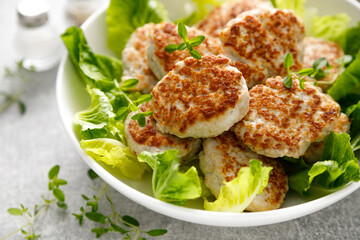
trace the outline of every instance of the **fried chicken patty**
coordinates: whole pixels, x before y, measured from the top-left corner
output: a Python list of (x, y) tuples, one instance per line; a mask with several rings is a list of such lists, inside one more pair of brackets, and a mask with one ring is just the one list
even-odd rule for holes
[(324, 78), (318, 81), (318, 86), (322, 88), (323, 91), (326, 91), (331, 85), (331, 83), (334, 83), (336, 79), (343, 69), (341, 67), (338, 61), (344, 54), (344, 53), (338, 44), (334, 42), (332, 42), (322, 39), (311, 37), (306, 37), (304, 40), (304, 68), (311, 68), (313, 64), (318, 58), (325, 57), (328, 61), (332, 68), (330, 70), (328, 75)]
[[(320, 160), (321, 158), (324, 146), (324, 141), (319, 141), (321, 142), (315, 142), (311, 144), (305, 153), (303, 157), (306, 162), (313, 163)], [(348, 133), (350, 130), (350, 122), (346, 114), (342, 113), (341, 114), (334, 129), (332, 130), (336, 133)]]
[[(201, 145), (201, 139), (187, 138), (179, 138), (175, 136), (167, 134), (163, 134), (157, 131), (155, 127), (155, 121), (152, 116), (146, 117), (146, 123), (144, 127), (139, 126), (138, 121), (130, 119), (138, 112), (131, 112), (128, 116), (125, 122), (125, 137), (127, 141), (128, 145), (130, 149), (135, 155), (139, 155), (141, 152), (146, 151), (154, 153), (159, 152), (165, 151), (170, 149), (174, 149), (179, 151), (178, 156), (180, 158), (180, 162), (183, 163), (193, 159), (200, 149)], [(139, 109), (143, 112), (149, 111), (149, 104), (147, 103), (139, 106)]]
[(200, 138), (204, 138), (216, 136), (231, 128), (233, 124), (239, 121), (245, 116), (248, 111), (249, 105), (249, 98), (247, 86), (241, 72), (229, 65), (230, 60), (224, 56), (206, 55), (200, 60), (190, 57), (176, 64), (173, 70), (166, 75), (154, 88), (151, 109), (154, 113), (153, 116), (157, 122), (157, 126), (160, 131), (166, 133), (170, 133), (182, 138), (189, 137)]
[[(152, 70), (158, 79), (162, 79), (168, 72), (172, 70), (173, 66), (179, 61), (191, 56), (188, 51), (177, 51), (170, 53), (165, 51), (165, 47), (170, 44), (179, 44), (184, 41), (178, 34), (177, 26), (173, 23), (169, 23), (163, 22), (164, 23), (157, 24), (152, 32), (151, 39), (151, 43), (148, 49), (148, 57), (150, 62), (150, 66)], [(195, 48), (201, 55), (212, 54), (216, 55), (224, 53), (221, 42), (217, 39), (213, 38), (209, 36), (205, 33), (201, 31), (194, 28), (187, 28), (188, 38), (191, 39), (197, 36), (203, 35), (205, 38), (204, 42)]]
[(205, 32), (211, 36), (215, 37), (219, 37), (220, 33), (228, 22), (236, 17), (241, 13), (247, 11), (260, 8), (273, 8), (270, 2), (259, 0), (254, 0), (250, 1), (246, 0), (239, 0), (237, 1), (230, 1), (226, 2), (219, 6), (214, 8), (203, 20), (196, 24), (196, 28), (197, 28)]
[(265, 211), (279, 208), (284, 201), (286, 193), (288, 189), (288, 178), (282, 166), (278, 161), (257, 154), (253, 152), (241, 143), (232, 132), (227, 132), (217, 137), (205, 139), (203, 142), (203, 152), (200, 153), (200, 167), (205, 176), (205, 184), (216, 197), (219, 195), (222, 184), (224, 181), (228, 182), (236, 178), (240, 168), (249, 166), (249, 161), (252, 159), (257, 159), (261, 161), (263, 165), (273, 167), (271, 171), (268, 184), (264, 189), (262, 195), (257, 195), (250, 205), (244, 210), (251, 211)]
[(304, 26), (302, 22), (291, 10), (265, 9), (257, 9), (242, 13), (236, 18), (228, 22), (225, 28), (220, 34), (220, 40), (222, 41), (226, 54), (232, 61), (232, 66), (237, 67), (243, 74), (249, 88), (257, 84), (264, 84), (268, 77), (279, 76), (284, 76), (287, 72), (283, 65), (284, 58), (288, 53), (292, 54), (294, 61), (293, 70), (298, 70), (302, 68), (303, 56), (303, 49), (302, 44), (305, 34)]
[(265, 85), (258, 85), (250, 90), (250, 110), (243, 120), (236, 124), (233, 129), (240, 140), (252, 150), (259, 154), (274, 158), (286, 156), (297, 158), (303, 155), (311, 143), (320, 141), (330, 133), (335, 127), (338, 122), (340, 114), (340, 106), (328, 95), (323, 93), (311, 83), (305, 83), (305, 89), (300, 89), (298, 80), (293, 77), (293, 83), (291, 89), (285, 88), (282, 77), (274, 77), (267, 80)]
[(123, 71), (123, 75), (122, 80), (133, 79), (138, 79), (138, 84), (130, 90), (136, 91), (140, 91), (144, 93), (150, 93), (152, 89), (158, 81), (156, 77), (150, 69), (147, 54), (147, 49), (150, 44), (150, 34), (154, 28), (156, 24), (150, 23), (136, 29), (136, 30), (131, 36), (124, 49), (122, 53)]

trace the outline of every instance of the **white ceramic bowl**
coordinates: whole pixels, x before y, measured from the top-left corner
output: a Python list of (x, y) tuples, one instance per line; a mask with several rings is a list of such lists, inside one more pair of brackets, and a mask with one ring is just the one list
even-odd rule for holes
[[(78, 139), (73, 128), (73, 118), (76, 112), (87, 108), (90, 104), (90, 98), (85, 90), (85, 86), (77, 74), (69, 58), (66, 55), (62, 60), (58, 71), (57, 80), (57, 98), (59, 110), (63, 123), (68, 134), (76, 149), (82, 158), (101, 178), (118, 191), (130, 199), (150, 209), (165, 215), (182, 220), (195, 223), (209, 225), (235, 227), (256, 226), (276, 223), (291, 220), (314, 212), (324, 208), (342, 199), (353, 192), (360, 187), (360, 183), (352, 183), (337, 191), (312, 190), (316, 193), (311, 198), (307, 197), (302, 197), (294, 192), (289, 191), (284, 204), (280, 209), (265, 212), (243, 213), (233, 213), (213, 212), (202, 210), (202, 200), (194, 200), (190, 201), (183, 207), (170, 204), (157, 200), (152, 196), (151, 183), (151, 177), (150, 173), (146, 175), (142, 181), (133, 181), (122, 178), (115, 169), (96, 162), (81, 150)], [(87, 20), (83, 27), (84, 32), (89, 44), (92, 48), (94, 52), (104, 54), (115, 56), (106, 46), (107, 33), (107, 29), (105, 20), (106, 16), (106, 7), (98, 11)], [(351, 25), (355, 25), (360, 19), (360, 4), (354, 0), (313, 0), (308, 2), (308, 6), (313, 7), (317, 7), (320, 15), (342, 12), (346, 12), (351, 16), (352, 20)], [(174, 6), (172, 1), (167, 1), (163, 1), (170, 11), (170, 16), (179, 15), (179, 8), (181, 12), (181, 1), (177, 1), (178, 6)]]

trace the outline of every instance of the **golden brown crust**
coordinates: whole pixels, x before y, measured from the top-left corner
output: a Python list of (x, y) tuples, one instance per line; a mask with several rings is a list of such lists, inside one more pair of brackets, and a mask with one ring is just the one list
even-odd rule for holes
[[(241, 114), (240, 119), (246, 114), (248, 106), (248, 97), (247, 88), (240, 72), (229, 65), (230, 60), (223, 56), (205, 55), (201, 60), (197, 60), (191, 57), (186, 59), (175, 66), (173, 70), (167, 75), (154, 87), (153, 92), (152, 109), (154, 117), (160, 125), (167, 129), (171, 133), (181, 137), (188, 134), (192, 135), (188, 128), (195, 125), (208, 122), (217, 119), (221, 122), (220, 118), (224, 116), (227, 111), (232, 111), (239, 104), (244, 103), (245, 113)], [(228, 124), (225, 121), (236, 121), (230, 119), (224, 119), (224, 124)], [(234, 110), (237, 119), (239, 114)], [(226, 130), (231, 127), (233, 123), (231, 123)]]
[(273, 10), (257, 9), (240, 14), (237, 18), (230, 21), (220, 35), (220, 39), (223, 43), (225, 50), (239, 70), (243, 72), (249, 88), (259, 83), (265, 83), (267, 77), (279, 75), (282, 76), (287, 74), (286, 70), (283, 66), (283, 60), (288, 53), (292, 54), (294, 61), (292, 69), (297, 70), (302, 68), (302, 64), (303, 58), (301, 41), (303, 40), (305, 31), (303, 24), (292, 11), (284, 10)]
[[(165, 47), (170, 44), (179, 44), (183, 41), (178, 34), (177, 27), (174, 23), (163, 23), (157, 24), (153, 32), (153, 42), (155, 49), (154, 54), (159, 62), (160, 65), (164, 68), (165, 72), (169, 72), (176, 63), (186, 58), (191, 56), (188, 51), (177, 51), (170, 53), (165, 51)], [(209, 36), (205, 33), (201, 31), (194, 28), (187, 28), (188, 38), (191, 39), (197, 36), (204, 35), (205, 37), (204, 42), (197, 47), (193, 48), (200, 52), (201, 56), (210, 53), (217, 55), (224, 53), (221, 45), (220, 41)]]
[(239, 1), (227, 2), (222, 4), (221, 6), (216, 7), (200, 22), (195, 26), (199, 29), (214, 37), (219, 37), (220, 33), (227, 23), (232, 19), (233, 19), (243, 12), (258, 8), (263, 2), (258, 0), (254, 0), (250, 1), (246, 0), (241, 0)]
[(297, 79), (293, 79), (293, 86), (289, 89), (284, 86), (282, 77), (276, 77), (267, 79), (266, 85), (256, 85), (250, 92), (250, 110), (243, 120), (234, 126), (234, 130), (239, 138), (254, 151), (260, 154), (271, 157), (279, 157), (286, 156), (298, 158), (304, 154), (310, 143), (319, 141), (329, 134), (334, 128), (340, 115), (340, 106), (329, 96), (320, 92), (318, 89), (311, 84), (306, 83), (304, 90), (300, 89), (299, 84)]
[(344, 53), (338, 44), (334, 42), (332, 42), (322, 39), (311, 37), (306, 37), (304, 40), (304, 68), (311, 68), (313, 64), (318, 58), (325, 57), (328, 61), (332, 68), (327, 76), (318, 82), (318, 86), (322, 88), (323, 91), (326, 91), (332, 84), (323, 84), (323, 82), (334, 83), (337, 77), (342, 70), (340, 65), (337, 60), (343, 56), (344, 56)]

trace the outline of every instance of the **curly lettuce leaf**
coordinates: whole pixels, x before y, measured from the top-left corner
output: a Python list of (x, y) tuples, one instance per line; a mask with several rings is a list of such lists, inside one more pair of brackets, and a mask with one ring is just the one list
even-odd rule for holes
[(258, 160), (250, 160), (250, 167), (243, 167), (239, 170), (238, 177), (229, 182), (224, 182), (217, 200), (213, 202), (208, 202), (205, 198), (204, 209), (212, 211), (235, 212), (242, 212), (254, 199), (257, 194), (262, 194), (263, 189), (267, 186), (269, 178), (270, 171), (272, 170), (272, 167), (263, 167), (261, 162)]
[(351, 118), (351, 127), (350, 131), (351, 139), (351, 144), (354, 152), (360, 149), (360, 100), (358, 103), (351, 106), (347, 108), (346, 113), (349, 118), (350, 120)]
[(181, 22), (185, 24), (186, 25), (191, 26), (195, 24), (201, 20), (205, 17), (206, 17), (209, 12), (209, 9), (221, 5), (221, 3), (224, 1), (220, 0), (192, 0), (192, 1), (196, 6), (196, 10), (195, 10), (188, 16), (184, 18), (176, 20), (176, 22)]
[(88, 85), (87, 90), (91, 97), (91, 106), (87, 109), (83, 111), (78, 112), (75, 116), (74, 123), (79, 127), (81, 136), (85, 139), (87, 139), (113, 137), (114, 129), (113, 129), (116, 125), (109, 124), (110, 122), (114, 122), (115, 116), (109, 97), (105, 93), (100, 90), (96, 88), (90, 88)]
[(333, 189), (341, 187), (352, 181), (359, 181), (360, 177), (359, 164), (357, 159), (354, 154), (350, 141), (350, 137), (347, 133), (339, 134), (332, 132), (324, 141), (324, 147), (321, 160), (315, 163), (309, 168), (293, 175), (289, 175), (289, 187), (294, 190), (302, 194), (307, 191), (310, 187), (312, 185), (328, 189)]
[(114, 79), (120, 80), (122, 75), (122, 63), (119, 61), (111, 57), (94, 54), (88, 45), (83, 33), (82, 29), (75, 27), (69, 27), (61, 36), (64, 43), (68, 51), (71, 60), (77, 71), (86, 84), (92, 87), (97, 88), (103, 91), (108, 91), (115, 87)]
[(154, 195), (157, 199), (174, 204), (183, 205), (189, 199), (195, 199), (201, 196), (202, 189), (200, 180), (196, 168), (193, 166), (188, 169), (185, 173), (180, 172), (179, 169), (180, 164), (177, 156), (178, 152), (177, 150), (168, 150), (162, 153), (155, 153), (143, 152), (138, 156), (139, 162), (145, 162), (153, 169), (152, 186)]
[(326, 92), (337, 101), (338, 101), (344, 98), (347, 94), (351, 93), (354, 89), (360, 86), (360, 50), (356, 57), (353, 61), (344, 71), (338, 78), (334, 84), (333, 83), (332, 87)]
[(147, 166), (143, 163), (138, 162), (137, 157), (131, 153), (130, 149), (119, 141), (113, 139), (103, 138), (97, 138), (99, 139), (85, 140), (80, 141), (80, 147), (90, 156), (95, 160), (99, 162), (103, 162), (108, 165), (118, 168), (125, 177), (130, 179), (139, 180), (142, 176)]
[(107, 16), (106, 20), (108, 28), (108, 34), (107, 43), (108, 47), (112, 50), (119, 56), (121, 56), (123, 50), (131, 34), (139, 27), (151, 22), (156, 23), (167, 20), (167, 14), (165, 9), (163, 5), (157, 0), (111, 0), (109, 7), (107, 11)]

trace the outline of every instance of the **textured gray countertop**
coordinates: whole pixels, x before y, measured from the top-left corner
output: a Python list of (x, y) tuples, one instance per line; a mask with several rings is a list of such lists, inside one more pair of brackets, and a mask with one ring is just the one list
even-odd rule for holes
[[(21, 203), (30, 208), (35, 204), (41, 202), (40, 196), (47, 191), (47, 171), (57, 163), (61, 166), (59, 177), (67, 180), (69, 184), (63, 187), (66, 197), (66, 201), (69, 207), (67, 211), (61, 211), (54, 206), (34, 224), (36, 228), (42, 235), (42, 239), (95, 239), (94, 234), (89, 230), (96, 225), (86, 220), (84, 226), (80, 227), (71, 213), (76, 212), (85, 204), (80, 194), (92, 195), (92, 190), (88, 187), (93, 184), (87, 175), (88, 167), (76, 152), (62, 125), (57, 108), (55, 94), (56, 68), (46, 72), (31, 74), (35, 80), (27, 84), (22, 100), (26, 103), (27, 110), (25, 115), (20, 115), (17, 106), (13, 106), (0, 116), (0, 198), (1, 202), (0, 213), (0, 238), (14, 230), (23, 224), (21, 220), (8, 214), (6, 210), (11, 207), (16, 207)], [(155, 239), (360, 239), (360, 194), (359, 190), (334, 205), (312, 214), (292, 221), (267, 226), (243, 228), (212, 227), (184, 222), (164, 216), (143, 207), (129, 200), (116, 191), (112, 190), (113, 200), (120, 213), (133, 216), (138, 219), (144, 229), (163, 228), (168, 230), (167, 234)], [(15, 67), (16, 54), (12, 46), (13, 36), (16, 26), (15, 6), (17, 1), (0, 0), (0, 7), (0, 54), (0, 76), (4, 73), (3, 66)], [(60, 11), (52, 13), (54, 18), (63, 19), (62, 13), (59, 9), (63, 8), (64, 1), (52, 2), (52, 8)], [(112, 233), (107, 235), (102, 239), (122, 239), (117, 235)], [(0, 79), (0, 90), (6, 90), (7, 84)], [(109, 211), (106, 203), (102, 202), (99, 207)], [(21, 234), (17, 234), (9, 239), (22, 239)]]

